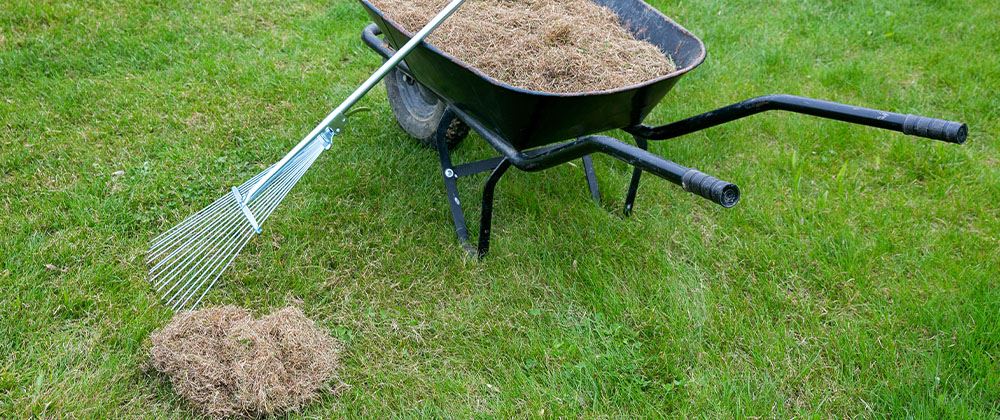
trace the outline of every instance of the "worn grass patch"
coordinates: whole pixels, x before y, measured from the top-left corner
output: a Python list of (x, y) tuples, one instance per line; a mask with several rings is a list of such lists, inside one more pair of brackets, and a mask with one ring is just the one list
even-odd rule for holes
[[(996, 417), (1000, 398), (1000, 292), (995, 283), (1000, 276), (999, 138), (1000, 10), (990, 1), (725, 2), (652, 0), (707, 43), (710, 58), (678, 84), (648, 122), (666, 122), (767, 92), (796, 94), (969, 122), (970, 142), (961, 147), (788, 114), (763, 115), (654, 146), (653, 151), (739, 184), (746, 195), (737, 209), (723, 210), (661, 181), (645, 180), (633, 218), (618, 216), (630, 169), (609, 159), (596, 159), (606, 205), (591, 204), (580, 168), (566, 165), (540, 174), (512, 173), (499, 187), (492, 252), (482, 263), (465, 259), (454, 241), (434, 151), (419, 147), (395, 126), (383, 93), (375, 91), (363, 102), (375, 111), (358, 118), (311, 170), (210, 296), (211, 304), (235, 304), (265, 313), (297, 301), (317, 324), (345, 343), (342, 392), (305, 408), (301, 416), (510, 416), (521, 414), (575, 416), (972, 417)], [(380, 63), (357, 39), (366, 15), (354, 1), (108, 2), (14, 0), (0, 3), (0, 338), (0, 417), (186, 417), (196, 415), (161, 379), (142, 373), (145, 340), (172, 317), (147, 285), (142, 255), (150, 239), (275, 161)], [(484, 142), (473, 137), (456, 152), (459, 160), (490, 156)], [(474, 221), (480, 181), (465, 180), (461, 190)]]

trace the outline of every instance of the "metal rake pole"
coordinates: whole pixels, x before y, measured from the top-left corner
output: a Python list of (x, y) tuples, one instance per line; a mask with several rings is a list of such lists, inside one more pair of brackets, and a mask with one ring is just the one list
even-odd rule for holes
[(253, 237), (262, 232), (261, 226), (322, 153), (331, 147), (333, 137), (341, 133), (350, 109), (374, 87), (435, 29), (454, 13), (466, 0), (453, 0), (389, 59), (278, 162), (238, 187), (153, 240), (147, 253), (147, 262), (150, 266), (149, 280), (160, 298), (175, 311), (196, 307)]

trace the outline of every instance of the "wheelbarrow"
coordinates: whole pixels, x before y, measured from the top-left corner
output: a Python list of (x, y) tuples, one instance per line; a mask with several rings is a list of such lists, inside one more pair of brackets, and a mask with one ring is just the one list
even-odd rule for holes
[[(601, 200), (591, 155), (600, 152), (635, 167), (625, 198), (624, 213), (631, 214), (643, 172), (647, 172), (678, 185), (684, 189), (729, 209), (741, 200), (738, 186), (648, 152), (648, 142), (671, 139), (767, 111), (781, 110), (901, 132), (906, 134), (957, 144), (965, 143), (968, 131), (966, 124), (927, 117), (894, 113), (790, 95), (768, 95), (747, 100), (683, 120), (659, 126), (644, 125), (644, 119), (684, 75), (699, 66), (707, 56), (704, 44), (696, 36), (641, 0), (593, 0), (617, 14), (622, 24), (637, 38), (651, 43), (673, 59), (678, 70), (645, 83), (604, 91), (568, 94), (548, 93), (517, 88), (482, 73), (428, 43), (421, 44), (385, 80), (389, 101), (396, 119), (403, 130), (427, 146), (436, 149), (456, 234), (465, 251), (482, 258), (489, 251), (496, 185), (511, 167), (534, 173), (580, 158), (592, 197)], [(362, 41), (386, 59), (412, 35), (367, 0), (360, 0), (374, 22), (363, 30)], [(490, 171), (484, 186), (477, 246), (472, 246), (457, 186), (458, 179)], [(468, 135), (470, 128), (479, 134), (500, 156), (457, 165), (451, 160), (451, 150)], [(634, 137), (635, 146), (597, 133), (620, 128)]]

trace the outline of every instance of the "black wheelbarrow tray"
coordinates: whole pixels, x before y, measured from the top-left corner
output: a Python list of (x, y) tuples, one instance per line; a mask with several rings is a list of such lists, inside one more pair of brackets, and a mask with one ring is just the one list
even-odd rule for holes
[[(600, 199), (590, 153), (604, 153), (635, 167), (625, 200), (625, 214), (631, 213), (642, 173), (646, 171), (727, 208), (735, 206), (741, 197), (739, 187), (647, 152), (648, 142), (673, 138), (771, 110), (780, 110), (875, 127), (957, 144), (965, 142), (968, 129), (963, 123), (869, 109), (790, 95), (771, 95), (758, 97), (669, 124), (653, 127), (642, 124), (645, 118), (683, 75), (700, 65), (706, 57), (705, 45), (694, 35), (641, 0), (593, 0), (615, 12), (624, 26), (637, 38), (650, 42), (675, 61), (677, 71), (641, 84), (604, 91), (569, 94), (557, 94), (520, 89), (490, 77), (425, 42), (415, 49), (385, 81), (389, 99), (398, 123), (406, 132), (438, 151), (449, 205), (458, 238), (466, 251), (482, 257), (489, 249), (495, 186), (511, 166), (531, 173), (581, 158), (592, 197)], [(375, 22), (364, 29), (362, 39), (370, 48), (387, 58), (412, 35), (367, 0), (359, 0)], [(478, 246), (472, 246), (457, 189), (457, 179), (491, 170), (483, 191)], [(470, 127), (491, 145), (501, 156), (454, 166), (449, 151), (468, 134)], [(620, 128), (633, 136), (636, 146), (597, 133)]]

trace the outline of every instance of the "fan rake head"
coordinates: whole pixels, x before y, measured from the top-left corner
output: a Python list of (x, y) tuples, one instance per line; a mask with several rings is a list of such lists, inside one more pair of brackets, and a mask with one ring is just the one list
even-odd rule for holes
[[(148, 277), (156, 292), (172, 310), (192, 309), (197, 306), (254, 235), (260, 232), (258, 222), (262, 224), (271, 214), (323, 151), (330, 146), (323, 138), (318, 137), (297, 153), (277, 173), (269, 174), (274, 166), (267, 169), (197, 213), (153, 240), (147, 253), (147, 262), (150, 268)], [(244, 199), (256, 183), (265, 177), (270, 177), (269, 182), (246, 203)]]

